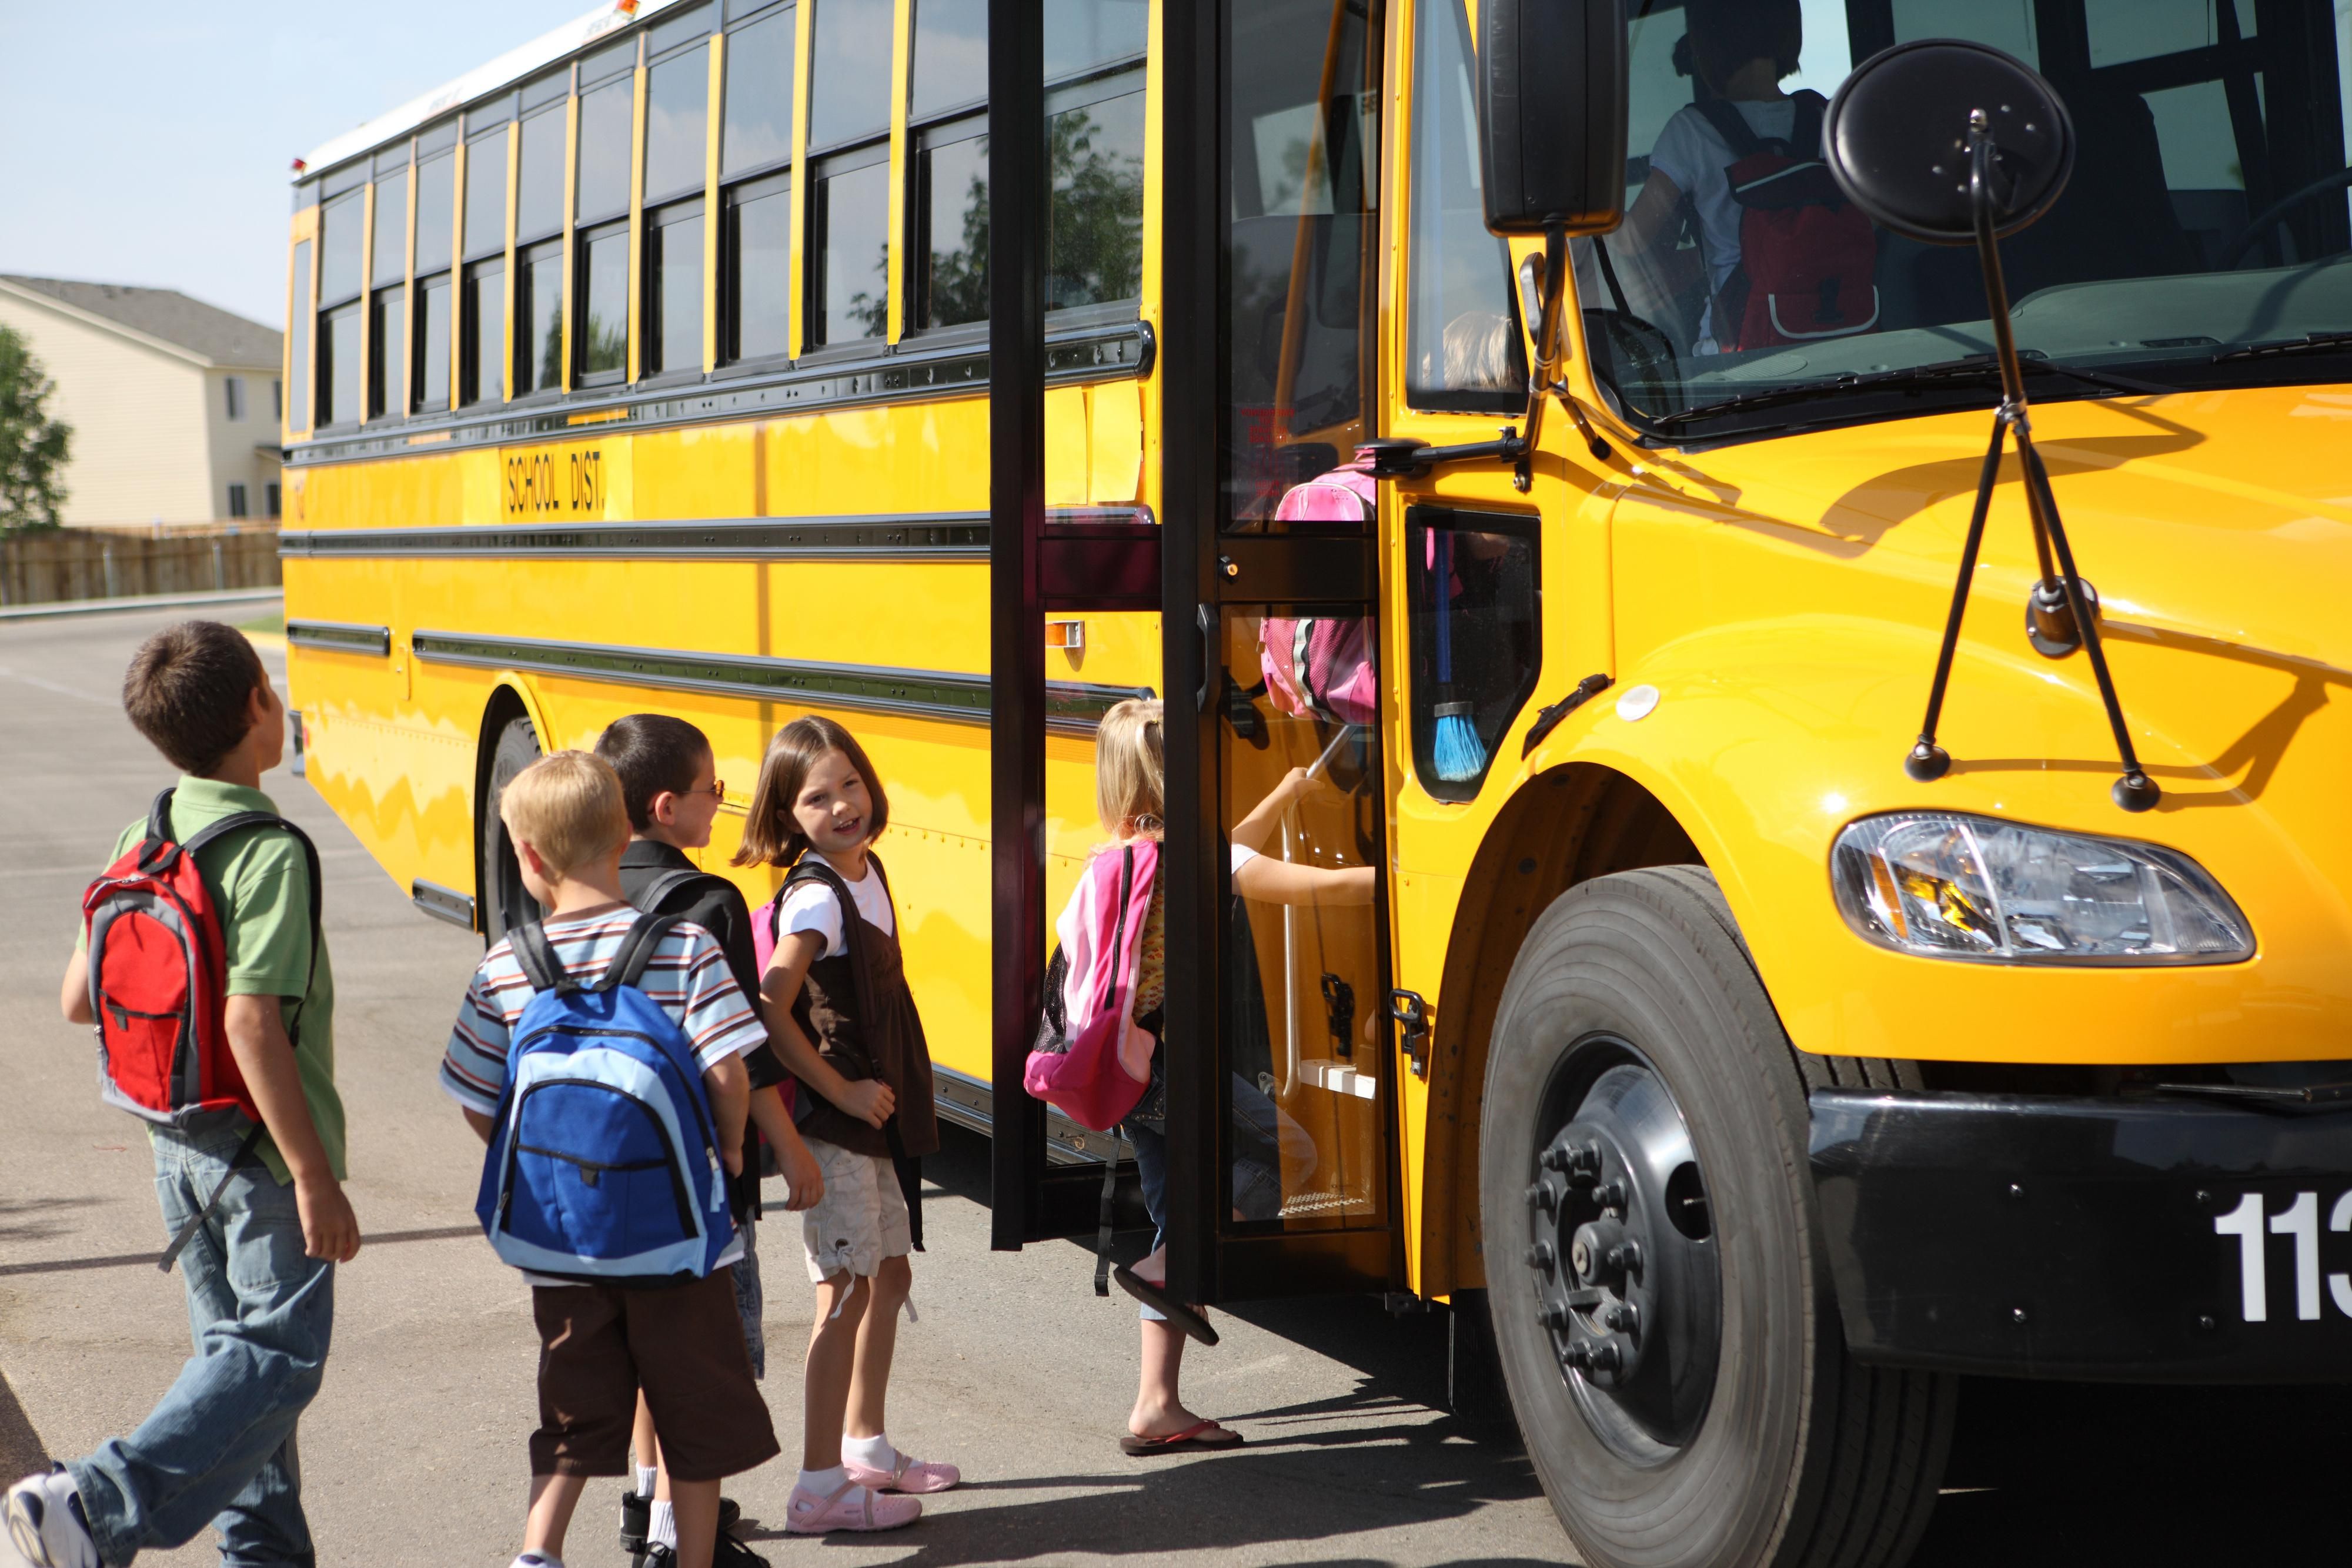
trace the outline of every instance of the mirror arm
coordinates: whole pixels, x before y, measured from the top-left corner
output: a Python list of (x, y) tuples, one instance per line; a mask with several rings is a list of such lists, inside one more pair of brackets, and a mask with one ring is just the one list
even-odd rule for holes
[(2081, 647), (2087, 654), (2120, 763), (2120, 776), (2110, 791), (2116, 804), (2128, 812), (2147, 811), (2158, 802), (2162, 792), (2140, 765), (2107, 664), (2098, 626), (2095, 591), (2080, 577), (2045, 466), (2032, 438), (2028, 402), (2013, 336), (1993, 216), (1996, 150), (1984, 110), (1972, 110), (1969, 123), (1970, 187), (1975, 233), (2004, 392), (1982, 468), (1920, 734), (1904, 764), (1909, 778), (1928, 783), (1948, 774), (1952, 758), (1937, 739), (1937, 729), (2004, 445), (2012, 439), (2043, 575), (2028, 595), (2028, 637), (2044, 656), (2062, 657)]

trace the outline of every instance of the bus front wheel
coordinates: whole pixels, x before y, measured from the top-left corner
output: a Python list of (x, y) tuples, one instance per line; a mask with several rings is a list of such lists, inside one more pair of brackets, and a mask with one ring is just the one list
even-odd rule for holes
[(519, 715), (509, 718), (497, 733), (487, 776), (478, 822), (482, 926), (488, 944), (496, 945), (511, 928), (540, 918), (541, 911), (522, 883), (520, 862), (499, 812), (499, 800), (508, 783), (541, 757), (539, 742), (531, 719)]
[(1894, 1062), (1804, 1057), (1791, 1048), (1711, 873), (1692, 865), (1615, 873), (1572, 887), (1540, 916), (1517, 955), (1496, 1020), (1482, 1111), (1481, 1194), (1485, 1260), (1496, 1346), (1522, 1436), (1556, 1512), (1592, 1568), (1895, 1568), (1913, 1551), (1934, 1501), (1953, 1425), (1954, 1378), (1857, 1365), (1846, 1353), (1808, 1169), (1808, 1082), (1895, 1083), (1907, 1074)]

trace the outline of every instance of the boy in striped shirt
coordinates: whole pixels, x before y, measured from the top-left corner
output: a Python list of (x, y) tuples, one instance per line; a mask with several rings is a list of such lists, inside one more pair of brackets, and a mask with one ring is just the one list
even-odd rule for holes
[[(624, 1475), (639, 1387), (650, 1406), (671, 1476), (677, 1549), (649, 1548), (646, 1562), (681, 1568), (761, 1564), (762, 1560), (717, 1530), (720, 1479), (752, 1469), (780, 1452), (768, 1411), (755, 1384), (736, 1312), (730, 1266), (741, 1249), (740, 1235), (709, 1278), (678, 1287), (642, 1290), (526, 1276), (542, 1343), (539, 1381), (541, 1424), (530, 1441), (532, 1477), (524, 1547), (513, 1568), (561, 1568), (565, 1532), (588, 1477)], [(630, 832), (620, 779), (601, 758), (570, 750), (543, 758), (507, 785), (499, 804), (530, 893), (548, 912), (542, 928), (566, 973), (589, 977), (604, 973), (639, 915), (622, 896), (618, 862)], [(660, 941), (638, 985), (681, 1025), (703, 1070), (720, 1148), (731, 1175), (740, 1163), (751, 1088), (741, 1056), (766, 1040), (759, 1014), (733, 980), (721, 947), (701, 926), (681, 922)], [(462, 1004), (440, 1067), (440, 1082), (488, 1145), (507, 1073), (510, 1030), (534, 993), (508, 940), (488, 952)]]

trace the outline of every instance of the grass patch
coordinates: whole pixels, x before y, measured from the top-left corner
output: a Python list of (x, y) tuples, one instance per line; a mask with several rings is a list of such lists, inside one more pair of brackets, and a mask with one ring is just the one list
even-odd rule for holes
[(245, 632), (283, 635), (285, 629), (285, 618), (282, 611), (234, 623), (236, 629)]

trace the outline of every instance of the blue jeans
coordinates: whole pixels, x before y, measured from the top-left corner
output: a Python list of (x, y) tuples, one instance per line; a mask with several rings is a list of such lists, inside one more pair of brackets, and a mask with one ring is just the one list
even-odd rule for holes
[(79, 1493), (100, 1555), (112, 1568), (129, 1564), (142, 1549), (180, 1547), (212, 1521), (219, 1534), (223, 1568), (315, 1563), (312, 1542), (300, 1500), (295, 1425), (320, 1387), (331, 1330), (333, 1266), (307, 1257), (293, 1187), (281, 1187), (257, 1160), (229, 1170), (247, 1124), (231, 1114), (218, 1124), (155, 1134), (156, 1182), (166, 1236), (174, 1236), (228, 1176), (219, 1206), (179, 1257), (196, 1353), (139, 1429), (65, 1467)]
[[(1285, 1150), (1310, 1175), (1317, 1159), (1311, 1138), (1260, 1090), (1235, 1074), (1231, 1076), (1232, 1201), (1239, 1218), (1252, 1222), (1278, 1218), (1282, 1198), (1282, 1156)], [(1164, 1128), (1148, 1121), (1129, 1120), (1120, 1129), (1134, 1147), (1141, 1194), (1154, 1228), (1154, 1250), (1165, 1244), (1167, 1225), (1166, 1197), (1167, 1143)], [(1160, 1321), (1164, 1315), (1144, 1304), (1140, 1316)]]

